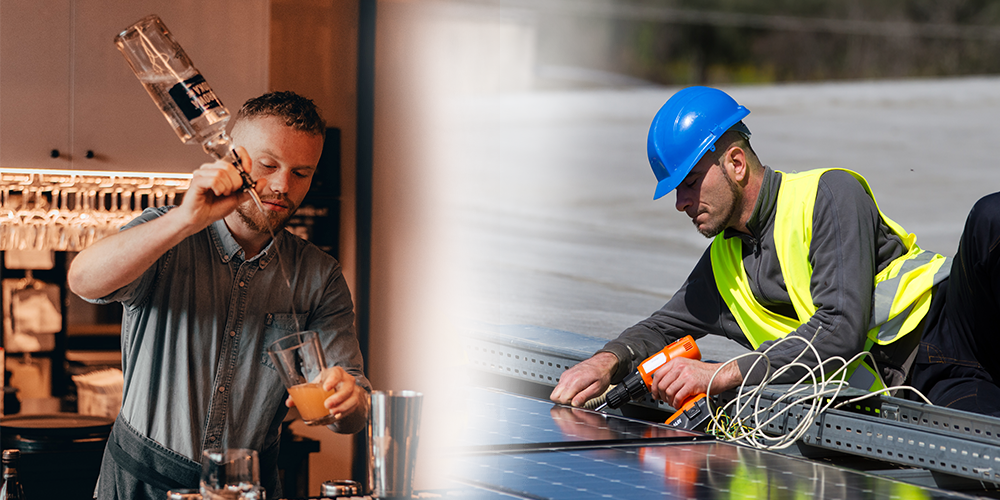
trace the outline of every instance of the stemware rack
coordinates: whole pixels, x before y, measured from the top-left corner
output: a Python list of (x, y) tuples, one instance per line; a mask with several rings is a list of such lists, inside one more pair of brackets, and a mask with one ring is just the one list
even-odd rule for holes
[(146, 208), (177, 204), (190, 183), (192, 174), (28, 169), (0, 168), (0, 250), (40, 250), (79, 251), (106, 235), (112, 234)]

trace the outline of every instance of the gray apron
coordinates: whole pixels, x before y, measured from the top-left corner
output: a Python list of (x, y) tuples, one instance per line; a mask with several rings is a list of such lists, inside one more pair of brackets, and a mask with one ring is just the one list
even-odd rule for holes
[[(138, 433), (122, 418), (117, 418), (112, 429), (103, 459), (95, 497), (100, 500), (163, 500), (170, 489), (198, 488), (202, 465), (181, 455)], [(276, 498), (281, 495), (277, 471), (278, 445), (259, 454), (262, 484), (267, 491), (268, 498)]]

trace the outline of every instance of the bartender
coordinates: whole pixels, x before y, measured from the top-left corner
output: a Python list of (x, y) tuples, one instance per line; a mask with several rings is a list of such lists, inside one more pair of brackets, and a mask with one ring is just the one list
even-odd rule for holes
[(264, 207), (263, 214), (242, 187), (241, 175), (225, 161), (203, 165), (196, 171), (180, 206), (148, 209), (117, 234), (101, 240), (77, 255), (70, 267), (67, 280), (72, 291), (92, 303), (122, 302), (124, 309), (121, 340), (124, 377), (123, 403), (104, 454), (97, 492), (97, 499), (163, 499), (170, 488), (198, 488), (202, 450), (217, 448), (251, 448), (259, 452), (262, 483), (269, 499), (281, 497), (277, 461), (281, 425), (292, 402), (265, 350), (276, 339), (299, 330), (318, 331), (329, 364), (336, 367), (325, 372), (324, 389), (336, 391), (323, 402), (337, 421), (327, 427), (337, 433), (354, 433), (364, 428), (368, 417), (370, 384), (362, 372), (363, 362), (354, 328), (353, 302), (338, 262), (320, 249), (282, 229), (306, 196), (323, 148), (325, 125), (313, 101), (290, 92), (275, 92), (247, 101), (236, 116), (232, 136), (245, 169), (251, 174)]

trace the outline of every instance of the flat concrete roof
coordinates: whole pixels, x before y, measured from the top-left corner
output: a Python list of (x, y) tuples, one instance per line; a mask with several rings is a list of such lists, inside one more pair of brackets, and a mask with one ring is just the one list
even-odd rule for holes
[[(655, 180), (645, 157), (646, 134), (653, 114), (678, 88), (644, 88), (609, 90), (545, 91), (460, 98), (443, 108), (437, 157), (448, 181), (443, 199), (457, 250), (462, 302), (456, 309), (460, 318), (499, 324), (524, 324), (564, 330), (609, 339), (660, 307), (681, 284), (709, 243), (674, 206), (674, 195), (652, 201)], [(857, 171), (869, 180), (882, 211), (917, 236), (920, 247), (953, 256), (967, 212), (979, 197), (1000, 189), (1000, 157), (995, 150), (993, 125), (1000, 114), (1000, 77), (723, 87), (752, 113), (744, 121), (753, 132), (752, 145), (764, 163), (783, 172), (835, 166)], [(699, 341), (707, 358), (722, 360), (744, 351), (725, 338)]]

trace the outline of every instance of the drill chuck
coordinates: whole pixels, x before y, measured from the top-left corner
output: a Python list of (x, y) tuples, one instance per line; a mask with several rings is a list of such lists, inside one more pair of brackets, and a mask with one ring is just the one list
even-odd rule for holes
[(609, 407), (615, 409), (619, 408), (626, 403), (642, 396), (648, 392), (648, 390), (639, 372), (635, 372), (624, 379), (624, 381), (616, 386), (606, 394), (606, 401)]
[(701, 354), (693, 338), (689, 335), (672, 343), (642, 362), (635, 372), (626, 377), (621, 384), (617, 385), (606, 394), (605, 399), (607, 406), (616, 409), (628, 402), (637, 399), (650, 391), (650, 387), (654, 373), (667, 364), (672, 358), (683, 357), (696, 360), (701, 360)]

